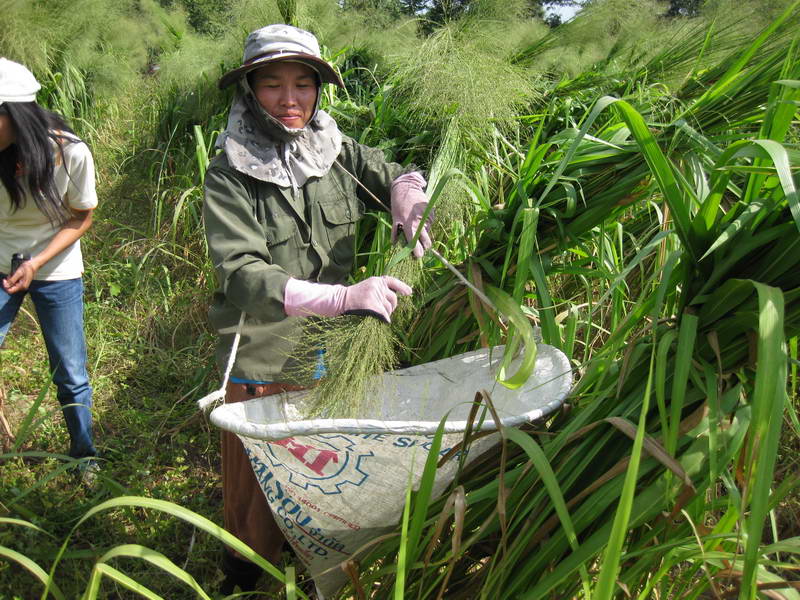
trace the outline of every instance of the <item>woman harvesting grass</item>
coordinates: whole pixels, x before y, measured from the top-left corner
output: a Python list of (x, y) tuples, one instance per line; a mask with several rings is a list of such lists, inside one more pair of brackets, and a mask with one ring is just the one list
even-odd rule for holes
[[(385, 161), (381, 153), (342, 135), (332, 117), (318, 109), (321, 84), (343, 85), (336, 71), (320, 57), (318, 42), (311, 33), (286, 25), (271, 25), (248, 35), (242, 65), (221, 77), (220, 87), (238, 84), (238, 94), (231, 109), (227, 128), (220, 139), (221, 153), (212, 161), (206, 176), (204, 213), (209, 250), (220, 283), (209, 314), (220, 339), (217, 355), (222, 369), (227, 363), (233, 333), (243, 313), (242, 339), (227, 390), (226, 402), (236, 402), (302, 388), (310, 383), (298, 378), (291, 360), (292, 344), (303, 319), (312, 316), (331, 317), (348, 313), (369, 315), (388, 322), (397, 304), (397, 295), (411, 295), (411, 288), (395, 277), (372, 277), (353, 285), (343, 285), (353, 266), (355, 225), (375, 194), (386, 203), (391, 198), (393, 219), (411, 241), (427, 202), (422, 175)], [(226, 528), (271, 562), (277, 563), (284, 542), (241, 444), (234, 434), (225, 432), (222, 443), (224, 513)], [(255, 589), (261, 569), (231, 553), (223, 555), (224, 592)], [(320, 378), (325, 369), (320, 353), (305, 360), (319, 363), (312, 378)], [(414, 251), (419, 257), (431, 241), (426, 231)]]

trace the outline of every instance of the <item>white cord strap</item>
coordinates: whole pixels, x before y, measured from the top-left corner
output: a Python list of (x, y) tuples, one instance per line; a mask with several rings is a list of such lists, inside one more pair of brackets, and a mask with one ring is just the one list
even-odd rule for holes
[(369, 196), (383, 208), (387, 211), (391, 212), (389, 208), (370, 190), (352, 173), (339, 162), (338, 159), (335, 159), (335, 164), (341, 168), (348, 176), (354, 180), (356, 184), (362, 188)]
[(225, 370), (221, 387), (217, 390), (205, 396), (197, 401), (198, 406), (201, 411), (206, 411), (210, 409), (215, 402), (224, 399), (227, 385), (235, 360), (239, 345), (245, 316), (244, 310), (242, 311), (239, 320)]

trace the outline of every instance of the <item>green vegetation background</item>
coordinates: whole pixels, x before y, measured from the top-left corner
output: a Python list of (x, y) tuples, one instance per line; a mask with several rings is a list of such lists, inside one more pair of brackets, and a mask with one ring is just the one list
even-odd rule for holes
[[(348, 9), (330, 1), (287, 2), (191, 0), (47, 0), (0, 0), (0, 54), (27, 64), (43, 82), (42, 102), (65, 115), (92, 147), (98, 168), (99, 206), (94, 226), (84, 239), (87, 332), (95, 399), (96, 435), (103, 460), (100, 486), (86, 491), (58, 468), (67, 440), (48, 380), (46, 359), (30, 305), (25, 306), (0, 353), (0, 394), (17, 439), (0, 464), (0, 512), (30, 520), (50, 534), (10, 527), (0, 527), (0, 543), (46, 566), (79, 518), (101, 500), (120, 494), (166, 499), (221, 522), (217, 432), (197, 412), (193, 401), (219, 385), (212, 359), (214, 339), (206, 324), (206, 306), (215, 281), (205, 251), (200, 218), (202, 165), (224, 123), (230, 98), (216, 89), (216, 78), (239, 60), (245, 33), (265, 24), (291, 20), (314, 31), (325, 44), (324, 53), (346, 75), (347, 92), (325, 94), (324, 103), (347, 134), (384, 149), (388, 158), (436, 169), (434, 158), (447, 155), (475, 181), (486, 180), (490, 193), (502, 192), (508, 171), (498, 158), (507, 144), (518, 155), (537, 134), (533, 115), (549, 110), (551, 133), (577, 126), (581, 114), (600, 95), (620, 92), (643, 64), (662, 69), (649, 75), (647, 85), (679, 89), (688, 73), (710, 68), (719, 54), (743, 47), (790, 4), (781, 0), (762, 0), (747, 9), (728, 0), (707, 1), (696, 18), (664, 19), (667, 4), (648, 0), (596, 0), (576, 22), (552, 30), (531, 13), (531, 2), (475, 1), (451, 23), (432, 23), (383, 2), (362, 2)], [(210, 590), (218, 579), (219, 543), (183, 522), (140, 507), (102, 515), (81, 525), (54, 577), (69, 598), (81, 595), (94, 556), (119, 543), (140, 543), (172, 557)], [(166, 598), (195, 597), (170, 577), (155, 578), (140, 561), (122, 560), (123, 570)], [(12, 562), (0, 560), (0, 598), (30, 598), (31, 585)], [(468, 249), (458, 237), (474, 235), (467, 216), (466, 228), (439, 235), (454, 258)], [(679, 99), (663, 95), (649, 106), (654, 115), (674, 114)], [(681, 57), (675, 51), (676, 40), (700, 39), (695, 54)], [(704, 55), (702, 37), (712, 23), (720, 42)], [(781, 525), (796, 534), (795, 501), (790, 501)], [(796, 442), (787, 441), (787, 471), (795, 470)], [(104, 590), (125, 598), (134, 595), (105, 583)], [(652, 60), (669, 51), (662, 63)]]

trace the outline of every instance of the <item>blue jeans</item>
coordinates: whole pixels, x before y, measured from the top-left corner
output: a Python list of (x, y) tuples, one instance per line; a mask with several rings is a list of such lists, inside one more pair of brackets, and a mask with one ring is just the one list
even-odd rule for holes
[(92, 438), (92, 393), (87, 372), (87, 355), (83, 324), (83, 286), (81, 278), (57, 281), (33, 281), (28, 291), (9, 295), (0, 286), (0, 345), (4, 339), (19, 310), (26, 293), (30, 294), (35, 308), (47, 349), (53, 381), (57, 387), (57, 397), (61, 405), (71, 441), (69, 455), (75, 458), (80, 458), (97, 455)]

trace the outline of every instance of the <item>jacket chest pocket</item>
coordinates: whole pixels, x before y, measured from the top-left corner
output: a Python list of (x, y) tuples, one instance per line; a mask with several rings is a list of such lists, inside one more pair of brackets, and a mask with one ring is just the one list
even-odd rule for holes
[(272, 213), (267, 217), (265, 227), (265, 236), (267, 244), (270, 247), (284, 243), (294, 236), (297, 232), (297, 227), (294, 219), (291, 215), (285, 214), (276, 214)]
[(325, 227), (325, 231), (332, 259), (338, 264), (349, 268), (352, 263), (355, 251), (355, 235), (356, 223), (364, 212), (357, 198), (345, 198), (340, 196), (319, 203)]
[(294, 269), (299, 259), (299, 233), (295, 218), (291, 215), (275, 211), (266, 214), (264, 222), (264, 232), (266, 244), (273, 263), (290, 270)]

